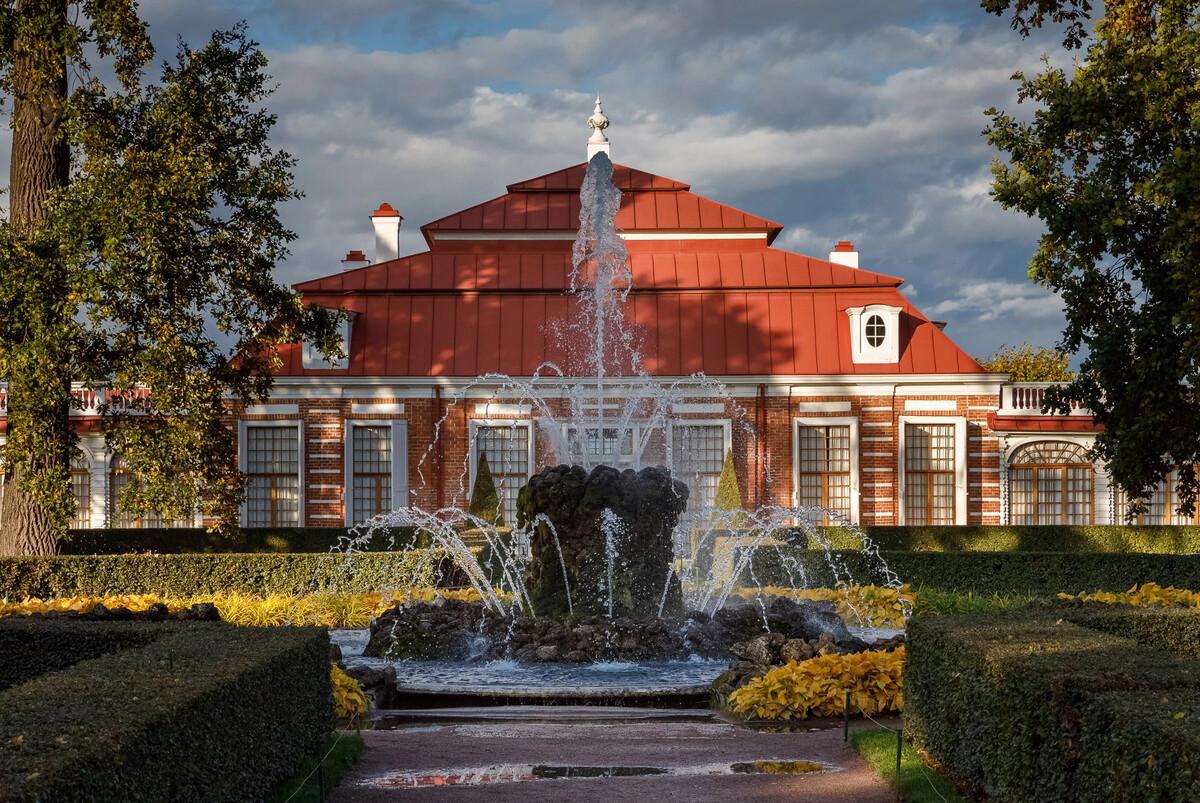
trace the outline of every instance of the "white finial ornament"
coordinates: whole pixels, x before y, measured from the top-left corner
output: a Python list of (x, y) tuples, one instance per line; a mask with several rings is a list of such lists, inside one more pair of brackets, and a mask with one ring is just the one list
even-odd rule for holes
[(592, 133), (587, 143), (587, 158), (589, 162), (596, 153), (601, 152), (610, 155), (610, 142), (603, 132), (609, 125), (609, 121), (602, 111), (600, 96), (597, 94), (594, 112), (587, 120), (588, 127), (592, 129)]

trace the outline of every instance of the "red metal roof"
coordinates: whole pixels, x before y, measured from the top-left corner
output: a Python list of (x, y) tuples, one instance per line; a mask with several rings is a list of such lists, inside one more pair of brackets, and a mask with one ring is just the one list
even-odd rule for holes
[[(762, 231), (770, 242), (783, 229), (780, 224), (690, 193), (688, 185), (623, 166), (614, 165), (614, 182), (624, 193), (616, 221), (618, 228), (626, 232), (676, 230), (704, 232)], [(578, 194), (587, 165), (576, 166), (510, 186), (506, 194), (424, 225), (421, 230), (431, 247), (440, 233), (451, 231), (489, 232), (577, 231), (581, 204)]]
[[(982, 369), (898, 292), (902, 279), (771, 248), (768, 241), (782, 226), (692, 194), (685, 184), (618, 165), (615, 182), (626, 192), (617, 225), (628, 231), (680, 232), (679, 239), (627, 240), (634, 283), (626, 308), (627, 319), (641, 340), (645, 369), (656, 375), (802, 375), (984, 373)], [(430, 251), (297, 284), (306, 301), (356, 311), (347, 369), (327, 371), (303, 370), (299, 346), (282, 347), (283, 375), (428, 376), (473, 376), (490, 372), (528, 377), (547, 359), (569, 370), (570, 337), (562, 334), (577, 302), (567, 294), (572, 251), (570, 239), (437, 239), (436, 231), (530, 232), (578, 229), (578, 189), (584, 164), (509, 186), (509, 194), (424, 226)], [(901, 357), (896, 365), (855, 365), (851, 358), (847, 308), (877, 303), (900, 307)], [(760, 238), (704, 236), (749, 229), (766, 233)]]

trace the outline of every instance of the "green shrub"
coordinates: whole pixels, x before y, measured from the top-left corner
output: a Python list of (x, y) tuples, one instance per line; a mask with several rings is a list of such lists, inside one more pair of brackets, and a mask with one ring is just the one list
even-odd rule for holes
[[(228, 534), (208, 531), (204, 528), (143, 528), (73, 529), (62, 545), (62, 554), (74, 555), (145, 553), (175, 554), (186, 553), (318, 553), (334, 549), (343, 550), (350, 539), (368, 535), (366, 528), (324, 527), (240, 528)], [(381, 528), (355, 544), (356, 551), (391, 551), (430, 546), (430, 534), (408, 528)]]
[[(0, 692), (0, 719), (4, 729), (0, 749), (0, 801), (91, 801), (108, 800), (259, 801), (322, 743), (334, 724), (327, 634), (320, 628), (235, 628), (214, 623), (201, 627), (189, 623), (145, 646), (91, 659)], [(47, 628), (58, 627), (60, 621), (43, 621)]]
[(405, 586), (431, 586), (453, 582), (451, 561), (437, 550), (413, 550), (405, 552), (356, 554), (349, 560), (343, 555), (329, 554), (121, 555), (0, 558), (0, 595), (10, 599), (133, 594), (186, 597), (230, 591), (248, 594), (303, 594), (315, 591), (335, 590), (345, 593), (367, 593)]
[(731, 450), (727, 450), (713, 503), (713, 509), (723, 511), (731, 511), (743, 508), (738, 479), (732, 456)]
[[(952, 552), (972, 551), (979, 552), (1161, 553), (1173, 554), (1200, 553), (1200, 527), (1179, 525), (1148, 526), (1100, 525), (1067, 525), (987, 526), (877, 526), (863, 528), (863, 533), (882, 550)], [(846, 548), (860, 548), (860, 543), (848, 544)]]
[[(1145, 582), (1191, 589), (1200, 588), (1200, 556), (1159, 554), (1065, 553), (914, 552), (880, 551), (879, 556), (901, 580), (915, 586), (989, 594), (1028, 594), (1050, 596), (1062, 592), (1075, 594), (1085, 591), (1124, 589)], [(808, 550), (769, 547), (756, 551), (751, 570), (742, 580), (767, 585), (789, 585), (802, 583), (810, 587), (823, 587), (851, 577), (858, 584), (885, 582), (879, 560), (863, 552)], [(840, 567), (836, 573), (830, 565)]]
[(503, 517), (500, 504), (500, 500), (487, 459), (486, 454), (481, 452), (478, 459), (475, 481), (471, 494), (468, 513), (492, 525), (498, 524), (503, 525)]
[[(1108, 730), (1110, 739), (1134, 738), (1138, 728), (1112, 734), (1111, 720), (1092, 712), (1095, 705), (1113, 705), (1112, 699), (1152, 693), (1168, 699), (1179, 691), (1200, 690), (1200, 663), (1182, 659), (1170, 652), (1088, 628), (1046, 613), (1042, 614), (918, 617), (908, 623), (904, 672), (905, 726), (915, 741), (955, 775), (995, 801), (1087, 801), (1112, 799), (1111, 775), (1097, 775), (1097, 761), (1085, 757), (1088, 750), (1109, 750), (1108, 755), (1138, 746), (1104, 747), (1102, 733)], [(1173, 776), (1160, 790), (1181, 781)], [(1186, 799), (1160, 795), (1159, 800)], [(1184, 612), (1199, 619), (1200, 612)], [(1179, 625), (1189, 630), (1195, 623)]]

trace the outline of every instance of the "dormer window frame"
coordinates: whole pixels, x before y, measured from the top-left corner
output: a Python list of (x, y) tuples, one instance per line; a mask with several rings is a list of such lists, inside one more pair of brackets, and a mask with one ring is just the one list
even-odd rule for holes
[(847, 308), (851, 340), (852, 363), (857, 364), (896, 364), (899, 360), (899, 317), (902, 307), (883, 304), (872, 304), (863, 306)]

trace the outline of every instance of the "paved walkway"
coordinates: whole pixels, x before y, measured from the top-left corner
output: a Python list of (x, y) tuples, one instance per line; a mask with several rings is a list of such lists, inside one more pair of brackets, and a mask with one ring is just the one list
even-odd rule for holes
[[(895, 795), (843, 740), (840, 724), (827, 720), (810, 723), (822, 728), (814, 732), (769, 733), (752, 730), (724, 721), (708, 711), (667, 711), (646, 709), (522, 707), (393, 713), (379, 723), (395, 729), (364, 731), (365, 748), (360, 763), (345, 777), (331, 800), (335, 803), (354, 801), (588, 801), (755, 801), (759, 800), (892, 801)], [(731, 774), (731, 764), (804, 760), (824, 765), (824, 771), (801, 774)], [(632, 774), (648, 768), (663, 774)], [(857, 719), (852, 728), (872, 726)], [(898, 717), (883, 722), (897, 727)]]

